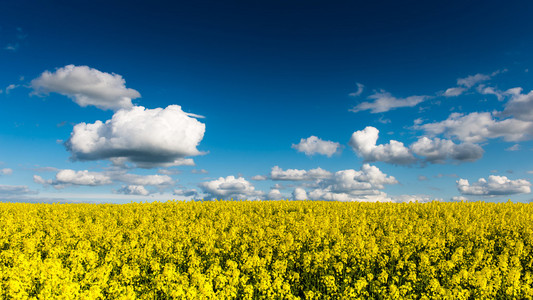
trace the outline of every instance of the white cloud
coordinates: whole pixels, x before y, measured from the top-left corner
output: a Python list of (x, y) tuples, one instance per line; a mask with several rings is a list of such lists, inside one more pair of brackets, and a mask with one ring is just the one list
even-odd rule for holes
[(188, 197), (192, 197), (194, 198), (198, 196), (198, 193), (196, 189), (175, 189), (173, 193), (174, 195)]
[(461, 196), (454, 196), (450, 199), (453, 201), (461, 202), (461, 201), (465, 202), (469, 200), (468, 198)]
[(288, 198), (286, 197), (284, 197), (278, 189), (271, 189), (267, 195), (267, 199), (270, 200), (283, 200)]
[(142, 168), (163, 167), (182, 165), (189, 165), (194, 162), (189, 159), (184, 159), (185, 156), (193, 156), (202, 154), (196, 148), (202, 139), (205, 131), (205, 125), (181, 110), (179, 105), (171, 105), (166, 108), (146, 109), (138, 105), (129, 110), (120, 110), (113, 115), (112, 119), (105, 122), (97, 121), (91, 124), (83, 123), (75, 125), (70, 137), (66, 144), (67, 149), (72, 153), (72, 158), (76, 160), (85, 160), (116, 159), (120, 162), (129, 161)]
[(419, 175), (418, 178), (419, 181), (425, 181), (429, 180), (427, 176), (423, 175)]
[[(457, 84), (460, 85), (470, 88), (477, 84), (491, 79), (491, 75), (482, 74), (478, 73), (478, 74), (468, 76), (465, 78), (460, 78), (457, 80)], [(494, 75), (498, 74), (495, 71)]]
[(10, 195), (16, 195), (33, 194), (37, 194), (37, 192), (33, 191), (30, 190), (27, 186), (9, 185), (0, 185), (0, 196), (4, 197)]
[(294, 200), (306, 200), (308, 199), (306, 191), (302, 188), (298, 187), (296, 188), (295, 188), (292, 194), (293, 201)]
[(299, 181), (310, 180), (314, 180), (326, 178), (330, 177), (333, 174), (323, 169), (319, 168), (308, 170), (310, 171), (295, 169), (289, 169), (285, 170), (285, 171), (278, 166), (274, 166), (271, 171), (270, 176), (271, 180)]
[(402, 195), (392, 196), (392, 202), (401, 203), (415, 202), (417, 201), (420, 203), (426, 203), (434, 201), (443, 201), (443, 199), (441, 198), (436, 198), (432, 196), (428, 195), (409, 195), (406, 194)]
[(267, 177), (263, 175), (256, 175), (254, 176), (250, 179), (257, 181), (262, 181), (267, 180)]
[(438, 138), (430, 139), (426, 137), (422, 137), (410, 146), (411, 151), (415, 154), (423, 157), (425, 161), (432, 163), (444, 163), (446, 160), (451, 159), (459, 161), (474, 161), (480, 159), (483, 155), (484, 151), (480, 146), (470, 143), (456, 144), (450, 140), (440, 139)]
[(456, 144), (450, 140), (436, 138), (430, 139), (426, 137), (422, 137), (408, 147), (398, 141), (392, 140), (387, 144), (375, 145), (379, 136), (379, 130), (373, 127), (369, 126), (362, 130), (353, 133), (349, 143), (353, 150), (367, 162), (381, 161), (388, 163), (402, 165), (407, 165), (415, 163), (419, 161), (423, 163), (444, 163), (448, 160), (455, 160), (460, 162), (477, 160), (481, 158), (484, 152), (482, 148), (476, 144), (468, 143)]
[(505, 93), (501, 91), (497, 90), (493, 87), (486, 86), (482, 84), (477, 87), (477, 91), (481, 94), (486, 95), (494, 95), (497, 97), (498, 101), (502, 101), (504, 97)]
[(372, 126), (368, 126), (363, 130), (357, 131), (352, 134), (349, 144), (357, 154), (363, 157), (366, 162), (382, 161), (388, 163), (404, 165), (413, 163), (417, 160), (410, 152), (408, 148), (402, 143), (394, 140), (392, 140), (387, 144), (376, 145), (379, 133), (379, 130)]
[(459, 192), (464, 195), (482, 195), (486, 196), (499, 195), (507, 195), (523, 193), (530, 193), (531, 191), (530, 187), (531, 183), (524, 179), (511, 180), (504, 176), (489, 175), (488, 180), (481, 178), (476, 182), (471, 185), (467, 179), (460, 179), (456, 181)]
[(335, 142), (329, 141), (325, 141), (315, 136), (311, 136), (306, 139), (301, 139), (299, 144), (292, 144), (292, 148), (296, 149), (297, 151), (302, 152), (309, 156), (316, 154), (321, 154), (330, 157), (335, 153), (336, 153), (340, 146), (340, 144)]
[(368, 97), (368, 99), (375, 100), (372, 102), (363, 102), (354, 107), (349, 111), (356, 112), (368, 110), (372, 113), (388, 112), (387, 111), (402, 107), (413, 107), (429, 98), (429, 96), (412, 96), (405, 98), (397, 98), (393, 97), (390, 93), (383, 91), (379, 91)]
[(518, 144), (514, 144), (514, 145), (509, 147), (504, 150), (508, 151), (516, 151), (520, 150), (520, 145)]
[(195, 169), (191, 170), (191, 173), (196, 174), (208, 174), (209, 172), (207, 170), (203, 169)]
[(11, 175), (13, 172), (13, 170), (9, 168), (2, 168), (4, 169), (0, 169), (0, 175)]
[(458, 96), (465, 92), (468, 89), (461, 87), (452, 87), (454, 88), (449, 88), (444, 92), (444, 96), (449, 97), (453, 97)]
[(0, 185), (0, 202), (23, 202), (27, 203), (32, 202), (32, 203), (55, 202), (65, 202), (65, 199), (40, 197), (36, 196), (39, 192), (31, 190), (26, 186), (16, 185)]
[(40, 175), (34, 175), (33, 179), (35, 183), (46, 185), (51, 185), (57, 189), (61, 189), (73, 185), (94, 186), (107, 185), (118, 181), (126, 183), (132, 186), (142, 186), (146, 185), (159, 186), (165, 186), (172, 185), (174, 182), (171, 177), (164, 175), (144, 175), (130, 174), (123, 171), (91, 172), (87, 170), (77, 171), (69, 169), (64, 169), (58, 171), (54, 179), (45, 180)]
[(523, 121), (533, 122), (533, 90), (526, 94), (522, 94), (522, 88), (514, 88), (507, 91), (506, 90), (506, 94), (511, 95), (511, 99), (505, 104), (505, 108), (502, 114), (506, 116), (511, 115), (517, 119)]
[(149, 192), (144, 186), (140, 185), (127, 185), (129, 186), (124, 186), (119, 190), (117, 192), (122, 194), (131, 195), (138, 195), (145, 196), (149, 195)]
[(349, 96), (356, 97), (360, 96), (362, 93), (364, 89), (364, 85), (360, 83), (356, 83), (357, 87), (357, 91), (349, 94)]
[(18, 44), (20, 43), (11, 43), (7, 44), (4, 48), (6, 50), (13, 51), (11, 52), (16, 52), (18, 49), (20, 45)]
[(59, 171), (56, 175), (54, 180), (44, 180), (41, 176), (35, 175), (33, 176), (34, 182), (41, 184), (45, 184), (54, 186), (55, 188), (60, 189), (70, 185), (96, 186), (103, 185), (111, 184), (112, 182), (111, 177), (105, 174), (97, 172), (91, 172), (87, 170), (80, 171), (76, 171), (69, 169), (64, 169)]
[(304, 199), (336, 201), (356, 201), (375, 202), (392, 201), (384, 192), (380, 191), (387, 184), (397, 184), (398, 182), (394, 177), (386, 175), (378, 168), (365, 163), (359, 171), (351, 169), (338, 171), (330, 178), (320, 180), (317, 184), (317, 188), (312, 189), (311, 191), (307, 192), (300, 187), (293, 192), (293, 199), (300, 200)]
[(207, 199), (228, 199), (232, 198), (236, 200), (239, 199), (257, 199), (263, 195), (263, 193), (259, 191), (256, 191), (253, 185), (242, 177), (227, 176), (226, 178), (222, 177), (218, 179), (212, 181), (204, 182), (199, 184), (200, 188), (208, 195)]
[(110, 176), (112, 179), (127, 183), (134, 185), (154, 185), (152, 186), (170, 185), (174, 183), (171, 177), (164, 175), (141, 175), (125, 173), (111, 173)]
[(53, 72), (44, 71), (41, 76), (31, 81), (31, 86), (34, 90), (34, 94), (47, 94), (51, 92), (55, 92), (67, 96), (83, 108), (90, 105), (106, 110), (108, 109), (115, 110), (124, 108), (129, 110), (133, 105), (131, 100), (140, 97), (140, 93), (134, 89), (126, 88), (125, 81), (121, 75), (107, 73), (85, 66), (80, 66), (68, 65)]
[(9, 84), (11, 85), (8, 85), (5, 89), (5, 93), (8, 94), (9, 94), (11, 90), (13, 90), (21, 85)]
[(166, 175), (176, 175), (181, 173), (181, 171), (176, 169), (160, 169), (157, 171), (159, 174)]
[(453, 113), (444, 121), (419, 125), (415, 125), (414, 128), (424, 130), (427, 134), (432, 135), (444, 134), (448, 136), (453, 136), (464, 142), (475, 143), (483, 142), (490, 138), (502, 138), (506, 141), (519, 141), (531, 139), (533, 132), (533, 122), (524, 121), (511, 118), (500, 121), (494, 119), (492, 114), (488, 112), (474, 112), (466, 115), (459, 113)]

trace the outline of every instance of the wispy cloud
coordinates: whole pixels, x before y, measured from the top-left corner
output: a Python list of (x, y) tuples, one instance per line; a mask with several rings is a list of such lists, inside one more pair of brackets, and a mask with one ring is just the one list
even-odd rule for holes
[(397, 98), (393, 96), (389, 93), (385, 91), (381, 90), (368, 97), (368, 99), (375, 100), (371, 102), (366, 101), (361, 103), (349, 110), (353, 112), (358, 112), (366, 110), (370, 110), (370, 113), (377, 113), (386, 112), (397, 108), (408, 107), (413, 107), (426, 100), (430, 98), (429, 96), (410, 96), (406, 98)]

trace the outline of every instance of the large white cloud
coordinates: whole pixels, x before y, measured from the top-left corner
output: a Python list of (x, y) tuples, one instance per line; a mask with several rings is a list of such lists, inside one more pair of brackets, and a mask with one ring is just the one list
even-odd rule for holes
[(315, 136), (311, 136), (306, 139), (301, 139), (299, 144), (293, 144), (292, 147), (300, 152), (304, 152), (305, 154), (310, 156), (316, 154), (321, 154), (330, 157), (335, 153), (336, 153), (340, 146), (340, 144), (336, 142), (329, 141), (325, 141)]
[(366, 162), (382, 161), (388, 163), (404, 165), (413, 163), (417, 160), (410, 152), (408, 148), (402, 143), (394, 140), (392, 140), (387, 144), (376, 145), (379, 133), (379, 130), (371, 126), (368, 126), (364, 129), (353, 133), (351, 138), (349, 144), (357, 154), (363, 157)]
[(239, 199), (247, 199), (251, 200), (260, 198), (263, 194), (261, 191), (257, 191), (253, 185), (242, 177), (226, 176), (228, 177), (221, 177), (215, 180), (210, 181), (201, 183), (200, 182), (199, 186), (207, 195), (207, 199), (228, 199), (232, 198), (236, 200)]
[(423, 130), (430, 135), (437, 135), (442, 134), (455, 137), (462, 141), (472, 143), (477, 143), (485, 141), (490, 138), (502, 138), (506, 141), (519, 141), (531, 139), (533, 132), (533, 122), (524, 121), (512, 118), (505, 119), (500, 121), (495, 119), (492, 113), (488, 112), (473, 112), (466, 115), (459, 113), (452, 113), (446, 120), (438, 122), (419, 125), (415, 125), (414, 128)]
[(500, 176), (490, 175), (488, 179), (480, 178), (477, 182), (470, 184), (468, 180), (462, 179), (457, 180), (457, 189), (464, 195), (483, 195), (487, 196), (498, 195), (507, 195), (523, 193), (531, 193), (531, 183), (524, 179), (511, 180), (504, 176)]
[(83, 123), (75, 125), (70, 137), (65, 144), (75, 160), (96, 160), (105, 159), (134, 162), (138, 167), (148, 168), (162, 166), (166, 167), (187, 164), (191, 164), (190, 160), (183, 159), (187, 156), (193, 156), (202, 154), (196, 148), (202, 139), (205, 131), (205, 125), (185, 112), (177, 105), (171, 105), (166, 108), (146, 109), (141, 106), (136, 106), (129, 110), (120, 110), (113, 115), (112, 119), (105, 122), (97, 121), (91, 124)]
[(484, 150), (478, 145), (470, 143), (456, 144), (450, 140), (440, 139), (438, 138), (430, 139), (426, 137), (422, 137), (410, 146), (411, 151), (415, 154), (423, 157), (425, 161), (433, 163), (443, 163), (449, 159), (460, 161), (474, 161), (479, 159), (483, 156)]
[(320, 168), (312, 169), (308, 171), (307, 170), (291, 169), (284, 170), (278, 166), (274, 166), (271, 171), (270, 176), (271, 180), (299, 181), (308, 180), (314, 180), (326, 178), (330, 177), (332, 174), (325, 170)]
[(388, 112), (387, 111), (402, 107), (412, 107), (428, 99), (430, 96), (412, 96), (405, 98), (397, 98), (393, 96), (389, 93), (384, 91), (379, 91), (368, 97), (370, 99), (375, 100), (372, 102), (363, 102), (349, 110), (355, 112), (357, 112), (366, 110), (370, 110), (371, 114), (372, 113)]
[(31, 81), (31, 86), (36, 94), (47, 94), (51, 92), (55, 92), (67, 96), (79, 105), (83, 107), (91, 105), (105, 110), (109, 109), (114, 110), (125, 108), (131, 108), (133, 105), (131, 100), (140, 97), (140, 93), (134, 89), (126, 88), (125, 81), (121, 75), (107, 73), (85, 66), (80, 66), (68, 65), (58, 69), (54, 72), (45, 71), (37, 78)]

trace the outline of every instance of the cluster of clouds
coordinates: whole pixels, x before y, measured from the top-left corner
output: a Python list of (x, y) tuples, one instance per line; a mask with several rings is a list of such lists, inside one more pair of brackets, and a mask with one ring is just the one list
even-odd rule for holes
[(489, 196), (506, 195), (525, 193), (531, 193), (531, 183), (523, 179), (511, 180), (504, 176), (489, 175), (488, 179), (480, 178), (477, 182), (470, 184), (468, 180), (464, 179), (459, 179), (457, 182), (457, 187), (460, 193), (464, 195)]
[(116, 192), (131, 195), (141, 195), (145, 196), (154, 193), (147, 190), (144, 186), (151, 186), (161, 188), (166, 188), (172, 186), (175, 182), (170, 176), (164, 175), (141, 175), (128, 173), (123, 169), (100, 172), (94, 172), (86, 170), (77, 171), (69, 169), (58, 170), (53, 179), (45, 179), (38, 175), (33, 176), (34, 182), (46, 186), (51, 186), (57, 189), (62, 189), (73, 186), (97, 186), (110, 185), (119, 182), (126, 183)]
[[(198, 189), (181, 186), (173, 190), (174, 196), (210, 199), (273, 199), (387, 202), (398, 202), (443, 200), (426, 195), (406, 195), (390, 196), (383, 191), (386, 186), (398, 184), (398, 180), (368, 163), (383, 162), (396, 165), (433, 164), (472, 162), (481, 158), (485, 152), (478, 144), (497, 137), (509, 142), (516, 142), (533, 139), (533, 91), (525, 94), (520, 87), (502, 91), (485, 83), (500, 72), (489, 74), (479, 74), (457, 79), (457, 85), (435, 95), (422, 95), (398, 98), (383, 90), (374, 92), (350, 111), (380, 113), (403, 107), (413, 107), (429, 99), (437, 97), (455, 97), (473, 90), (483, 95), (494, 95), (499, 100), (508, 99), (502, 111), (462, 113), (452, 113), (446, 120), (425, 124), (418, 118), (411, 129), (423, 131), (423, 135), (409, 145), (393, 140), (378, 145), (379, 130), (372, 126), (353, 132), (348, 144), (365, 162), (359, 170), (348, 169), (331, 172), (318, 167), (314, 169), (284, 169), (275, 165), (267, 175), (256, 175), (250, 179), (258, 181), (291, 182), (286, 188), (278, 183), (267, 192), (256, 189), (253, 184), (241, 176), (229, 176), (205, 181), (198, 184)], [(56, 93), (66, 96), (82, 107), (93, 106), (103, 110), (110, 110), (114, 113), (109, 120), (76, 124), (64, 145), (74, 161), (87, 161), (108, 160), (115, 166), (108, 171), (97, 172), (86, 170), (56, 169), (54, 178), (45, 179), (38, 175), (33, 177), (35, 183), (60, 189), (75, 186), (102, 186), (122, 183), (121, 187), (114, 192), (121, 194), (147, 196), (175, 186), (176, 181), (169, 176), (180, 173), (176, 170), (160, 169), (157, 175), (139, 175), (126, 172), (130, 165), (137, 168), (162, 168), (195, 164), (191, 157), (206, 154), (197, 149), (205, 134), (205, 124), (199, 121), (202, 116), (184, 112), (179, 105), (151, 109), (133, 104), (133, 100), (141, 97), (139, 92), (126, 86), (126, 82), (121, 75), (103, 72), (86, 66), (68, 65), (53, 72), (45, 71), (31, 82), (32, 94), (41, 96)], [(487, 180), (483, 178), (474, 183), (462, 178), (456, 181), (460, 195), (452, 200), (467, 200), (463, 195), (488, 196), (529, 193), (531, 184), (525, 179), (511, 180), (504, 176), (490, 175)], [(330, 157), (341, 152), (343, 145), (311, 135), (291, 147), (307, 156), (320, 155)], [(36, 194), (25, 186), (0, 186), (0, 199), (20, 195)], [(365, 87), (357, 82), (357, 90), (349, 96), (360, 97)], [(12, 169), (0, 169), (0, 175), (11, 175)], [(208, 174), (205, 169), (194, 169), (191, 173)], [(516, 144), (509, 151), (518, 149), (520, 145)], [(293, 192), (284, 192), (289, 186)]]
[(421, 137), (407, 148), (402, 142), (391, 140), (386, 144), (376, 144), (379, 136), (379, 130), (371, 126), (369, 126), (364, 129), (353, 133), (349, 143), (353, 150), (367, 162), (373, 162), (378, 161), (400, 165), (409, 165), (417, 162), (428, 163), (444, 163), (450, 160), (459, 162), (479, 160), (485, 151), (478, 145), (468, 142), (457, 144), (450, 140), (435, 138)]
[[(341, 170), (333, 173), (323, 169), (319, 168), (309, 170), (291, 169), (284, 170), (277, 165), (272, 168), (269, 176), (261, 176), (262, 178), (277, 181), (308, 182), (295, 187), (292, 193), (291, 199), (296, 200), (307, 200), (350, 201), (393, 201), (382, 190), (387, 185), (396, 184), (399, 182), (392, 176), (388, 176), (375, 166), (364, 164), (360, 170), (349, 169), (345, 170)], [(208, 190), (206, 186), (220, 186), (221, 182), (228, 184), (228, 180), (236, 183), (228, 185), (232, 189), (225, 189), (229, 194), (238, 196), (245, 195), (249, 197), (260, 197), (265, 195), (256, 191), (250, 183), (239, 177), (238, 185), (235, 178), (231, 176), (225, 179), (223, 178), (207, 183), (202, 186), (205, 192), (221, 196), (228, 196), (219, 192), (217, 193), (212, 189)], [(276, 200), (289, 198), (280, 192), (281, 186), (277, 185), (266, 194), (268, 199)], [(237, 185), (240, 188), (236, 191)]]
[(196, 148), (204, 137), (205, 125), (196, 119), (201, 116), (184, 112), (179, 105), (171, 105), (165, 108), (150, 109), (132, 104), (132, 99), (140, 98), (140, 92), (126, 87), (124, 78), (117, 74), (104, 72), (85, 66), (68, 65), (52, 72), (48, 71), (43, 72), (39, 77), (31, 81), (33, 94), (44, 95), (54, 92), (68, 97), (82, 107), (93, 106), (105, 110), (114, 110), (114, 114), (110, 120), (76, 124), (70, 136), (65, 145), (73, 160), (109, 160), (115, 164), (120, 165), (132, 163), (137, 167), (145, 168), (166, 167), (184, 165), (194, 165), (194, 161), (188, 157), (204, 154)]

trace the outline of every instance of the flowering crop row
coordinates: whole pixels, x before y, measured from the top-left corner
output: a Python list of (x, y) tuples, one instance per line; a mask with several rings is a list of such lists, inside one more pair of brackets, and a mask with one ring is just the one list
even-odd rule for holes
[(134, 203), (122, 205), (102, 204), (28, 204), (0, 203), (0, 299), (303, 299), (533, 299), (533, 206), (528, 204), (454, 203), (350, 203), (307, 201), (238, 201), (182, 202), (171, 201), (164, 203)]

